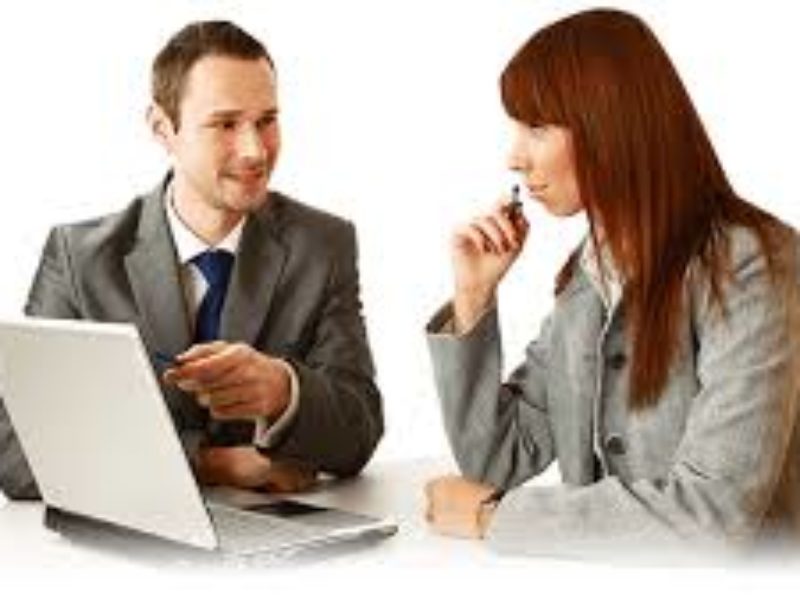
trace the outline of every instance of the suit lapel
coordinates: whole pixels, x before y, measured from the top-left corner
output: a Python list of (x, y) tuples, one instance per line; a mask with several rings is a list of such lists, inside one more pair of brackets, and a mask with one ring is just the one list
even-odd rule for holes
[(163, 195), (166, 183), (144, 200), (138, 234), (135, 245), (125, 259), (125, 265), (137, 307), (141, 315), (144, 335), (149, 338), (151, 350), (156, 350), (171, 355), (181, 352), (187, 348), (191, 342), (190, 327), (179, 272), (177, 256), (166, 218)]
[(268, 315), (288, 257), (288, 249), (279, 234), (280, 198), (273, 193), (265, 208), (253, 214), (248, 220), (243, 231), (221, 318), (220, 331), (221, 338), (230, 341), (240, 341), (253, 345), (256, 341), (257, 337)]
[(597, 403), (597, 384), (603, 367), (597, 361), (598, 344), (605, 332), (606, 315), (602, 300), (580, 265), (576, 265), (571, 281), (558, 298), (562, 322), (573, 324), (564, 332), (565, 338), (564, 347), (572, 350), (566, 361), (565, 379), (571, 382), (568, 396), (572, 406), (568, 413), (571, 424), (569, 431), (569, 442), (573, 449), (562, 456), (562, 469), (571, 475), (570, 479), (586, 484), (595, 481), (594, 446), (601, 408)]

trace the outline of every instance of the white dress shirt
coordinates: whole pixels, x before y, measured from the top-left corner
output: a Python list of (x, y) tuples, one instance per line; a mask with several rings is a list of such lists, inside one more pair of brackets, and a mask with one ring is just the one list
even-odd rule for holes
[[(181, 219), (174, 206), (172, 189), (165, 194), (167, 221), (172, 235), (180, 266), (180, 277), (190, 323), (193, 327), (197, 312), (208, 287), (206, 280), (199, 268), (190, 261), (198, 255), (212, 249), (228, 251), (235, 256), (238, 251), (239, 244), (246, 218), (241, 219), (222, 241), (213, 247), (197, 236)], [(275, 443), (295, 418), (299, 403), (299, 381), (294, 368), (286, 361), (278, 359), (286, 369), (290, 379), (290, 399), (287, 408), (273, 423), (266, 417), (255, 418), (255, 431), (253, 443), (260, 447), (269, 448)]]
[(580, 255), (580, 265), (601, 298), (609, 315), (622, 298), (623, 284), (607, 246), (601, 246), (599, 253), (591, 237), (587, 237)]

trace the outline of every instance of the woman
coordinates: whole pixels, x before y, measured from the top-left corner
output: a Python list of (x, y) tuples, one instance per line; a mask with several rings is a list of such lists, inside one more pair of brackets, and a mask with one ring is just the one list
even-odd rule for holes
[[(664, 50), (646, 24), (632, 15), (610, 9), (574, 14), (539, 31), (514, 55), (501, 76), (502, 103), (517, 127), (509, 164), (524, 180), (531, 195), (558, 217), (585, 211), (591, 230), (557, 277), (554, 309), (519, 367), (503, 384), (496, 289), (528, 238), (528, 222), (505, 201), (455, 232), (452, 243), (455, 289), (453, 300), (428, 324), (429, 341), (447, 433), (463, 477), (444, 476), (427, 484), (427, 518), (440, 533), (483, 538), (501, 551), (532, 554), (584, 554), (611, 547), (637, 549), (687, 541), (743, 541), (800, 519), (800, 458), (794, 445), (798, 408), (799, 345), (796, 237), (792, 229), (735, 195), (690, 100)], [(557, 459), (564, 485), (548, 488), (520, 485), (544, 470)]]

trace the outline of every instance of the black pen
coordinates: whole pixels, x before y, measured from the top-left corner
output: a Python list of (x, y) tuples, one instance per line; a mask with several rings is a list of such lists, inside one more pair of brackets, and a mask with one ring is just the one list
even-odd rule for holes
[(519, 185), (513, 185), (511, 192), (511, 201), (504, 206), (504, 211), (509, 218), (513, 221), (515, 221), (521, 217), (523, 204), (519, 197), (520, 188)]
[(160, 351), (154, 351), (153, 357), (157, 365), (160, 369), (164, 370), (178, 366), (180, 361), (178, 359), (177, 355), (170, 355)]

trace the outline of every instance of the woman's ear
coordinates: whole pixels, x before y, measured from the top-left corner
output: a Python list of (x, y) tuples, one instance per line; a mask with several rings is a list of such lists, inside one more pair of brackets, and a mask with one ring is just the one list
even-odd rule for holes
[(167, 152), (171, 152), (175, 130), (172, 120), (162, 108), (157, 103), (153, 103), (148, 106), (146, 114), (146, 119), (151, 132), (154, 138)]

